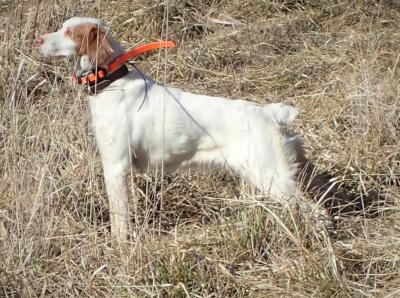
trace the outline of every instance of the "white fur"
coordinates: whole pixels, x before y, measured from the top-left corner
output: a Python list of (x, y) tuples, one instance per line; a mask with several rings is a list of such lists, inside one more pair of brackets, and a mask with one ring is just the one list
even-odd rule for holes
[[(143, 106), (139, 109), (146, 93), (146, 85), (143, 78), (139, 72), (135, 71), (116, 81), (99, 94), (89, 97), (90, 106), (96, 138), (101, 157), (110, 205), (112, 232), (119, 239), (123, 239), (127, 236), (128, 218), (128, 196), (124, 176), (130, 167), (140, 170), (145, 170), (149, 167), (163, 167), (168, 171), (173, 171), (182, 166), (190, 166), (207, 165), (230, 170), (252, 183), (259, 191), (276, 199), (288, 198), (294, 195), (296, 166), (294, 162), (295, 153), (290, 138), (285, 135), (281, 126), (289, 124), (295, 119), (298, 113), (296, 108), (279, 103), (266, 105), (259, 105), (246, 101), (192, 94), (176, 88), (164, 88), (146, 76), (147, 94)], [(47, 55), (56, 55), (70, 53), (70, 45), (57, 32), (45, 35), (45, 41), (40, 47), (41, 52)], [(98, 20), (85, 18), (73, 18), (64, 23), (61, 32), (69, 26), (87, 22), (102, 23)], [(116, 45), (117, 52), (121, 52), (122, 46)]]

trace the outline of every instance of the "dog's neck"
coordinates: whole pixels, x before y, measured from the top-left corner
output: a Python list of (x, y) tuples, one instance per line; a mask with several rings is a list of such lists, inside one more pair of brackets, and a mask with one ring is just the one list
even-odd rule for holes
[(101, 67), (107, 69), (108, 64), (110, 63), (118, 57), (125, 53), (125, 50), (120, 43), (115, 40), (111, 35), (108, 35), (108, 40), (112, 48), (112, 54), (107, 60), (103, 61), (96, 61), (96, 59), (95, 59), (91, 61), (88, 55), (78, 56), (77, 71), (78, 72), (84, 72), (88, 71), (97, 67)]
[[(89, 55), (84, 55), (76, 57), (78, 58), (75, 64), (76, 65), (74, 75), (75, 80), (80, 84), (86, 85), (86, 90), (89, 95), (93, 95), (103, 91), (106, 88), (112, 83), (126, 75), (128, 72), (128, 68), (124, 65), (123, 65), (117, 69), (108, 72), (108, 67), (110, 63), (125, 53), (124, 49), (115, 39), (108, 35), (108, 43), (112, 49), (108, 52), (112, 53), (103, 61), (96, 61), (96, 57), (91, 59)], [(99, 69), (102, 69), (107, 72), (107, 77), (97, 77), (98, 73), (100, 75)], [(97, 83), (86, 83), (94, 79), (89, 77), (93, 74), (95, 74)]]

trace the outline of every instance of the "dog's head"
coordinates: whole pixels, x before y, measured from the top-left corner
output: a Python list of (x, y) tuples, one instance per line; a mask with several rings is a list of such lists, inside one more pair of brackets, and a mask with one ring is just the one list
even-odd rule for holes
[(75, 56), (88, 58), (90, 63), (100, 65), (108, 63), (112, 59), (115, 54), (115, 47), (111, 36), (107, 33), (107, 29), (101, 21), (93, 18), (87, 18), (75, 17), (64, 22), (60, 30), (55, 32), (42, 35), (36, 39), (36, 43), (40, 52), (45, 56), (58, 57), (70, 57)]

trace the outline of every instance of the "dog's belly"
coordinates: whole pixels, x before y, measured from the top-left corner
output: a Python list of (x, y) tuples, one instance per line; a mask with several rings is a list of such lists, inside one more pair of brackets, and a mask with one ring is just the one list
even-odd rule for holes
[(149, 169), (159, 168), (163, 167), (167, 171), (173, 171), (179, 168), (184, 163), (190, 162), (198, 151), (198, 143), (194, 140), (190, 140), (190, 138), (182, 136), (172, 141), (167, 136), (163, 142), (156, 140), (150, 143), (144, 143), (142, 142), (132, 146), (131, 155), (132, 153), (132, 160), (134, 167), (142, 171), (145, 171)]

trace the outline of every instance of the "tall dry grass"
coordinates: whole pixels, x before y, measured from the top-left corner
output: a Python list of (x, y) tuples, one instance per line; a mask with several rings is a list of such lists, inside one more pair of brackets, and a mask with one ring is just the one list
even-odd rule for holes
[[(0, 296), (7, 297), (149, 297), (395, 297), (400, 296), (400, 190), (400, 107), (399, 78), (400, 5), (395, 1), (296, 0), (254, 1), (193, 0), (189, 1), (1, 1), (0, 6), (1, 40), (0, 105)], [(386, 202), (377, 218), (357, 217), (345, 218), (335, 227), (304, 194), (293, 205), (283, 206), (253, 196), (249, 188), (228, 175), (190, 171), (166, 176), (161, 183), (152, 173), (133, 176), (137, 206), (132, 203), (131, 240), (126, 251), (119, 250), (110, 240), (107, 202), (101, 169), (89, 123), (85, 97), (72, 88), (69, 79), (71, 65), (61, 61), (43, 60), (32, 47), (33, 35), (54, 30), (66, 19), (76, 15), (99, 17), (111, 25), (111, 30), (128, 48), (147, 41), (167, 37), (176, 41), (179, 47), (167, 55), (152, 55), (139, 59), (138, 66), (159, 81), (200, 93), (246, 99), (263, 103), (277, 101), (294, 104), (303, 110), (294, 130), (303, 135), (309, 157), (318, 163), (319, 169), (334, 172), (345, 189), (362, 194), (374, 190), (385, 194)]]

